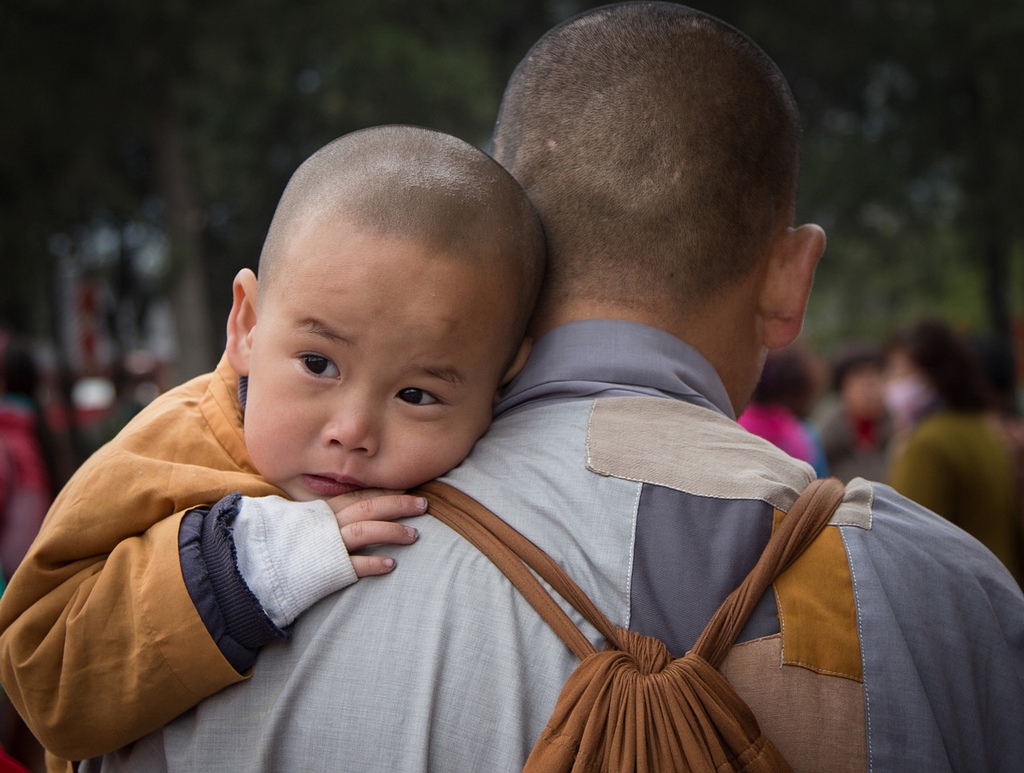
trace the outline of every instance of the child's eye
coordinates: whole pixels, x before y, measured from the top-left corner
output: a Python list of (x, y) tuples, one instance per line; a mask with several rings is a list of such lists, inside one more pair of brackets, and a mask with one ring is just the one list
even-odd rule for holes
[(402, 390), (397, 394), (398, 398), (408, 403), (416, 405), (427, 405), (439, 402), (436, 398), (429, 393), (421, 389), (415, 388), (407, 388)]
[(320, 376), (334, 376), (338, 375), (337, 367), (327, 358), (319, 355), (311, 354), (307, 354), (300, 357), (306, 369), (315, 375)]

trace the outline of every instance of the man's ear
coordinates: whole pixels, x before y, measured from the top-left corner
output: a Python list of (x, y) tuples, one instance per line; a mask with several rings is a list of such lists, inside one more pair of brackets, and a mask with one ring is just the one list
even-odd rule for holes
[(800, 333), (816, 267), (825, 250), (825, 233), (819, 226), (809, 224), (794, 228), (788, 228), (779, 234), (769, 256), (761, 292), (759, 310), (763, 328), (764, 346), (769, 349), (781, 348), (793, 342)]
[(249, 376), (250, 360), (253, 334), (257, 318), (257, 278), (250, 269), (246, 268), (239, 271), (233, 282), (233, 301), (227, 324), (227, 337), (226, 354), (233, 369), (241, 376)]
[[(516, 355), (512, 363), (504, 375), (500, 383), (499, 387), (503, 387), (518, 375), (524, 366), (532, 349), (533, 339), (529, 337), (525, 337), (522, 342)], [(494, 401), (498, 399), (497, 393)]]

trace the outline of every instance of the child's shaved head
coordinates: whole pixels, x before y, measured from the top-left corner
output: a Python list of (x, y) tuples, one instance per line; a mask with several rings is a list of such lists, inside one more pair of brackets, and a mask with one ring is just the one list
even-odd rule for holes
[[(539, 211), (547, 233), (550, 262), (543, 298), (576, 297), (603, 300), (612, 291), (616, 301), (644, 305), (655, 295), (698, 305), (712, 294), (747, 275), (794, 204), (797, 173), (799, 129), (797, 109), (785, 81), (774, 64), (748, 37), (718, 20), (678, 4), (642, 2), (611, 6), (584, 14), (553, 30), (538, 42), (516, 70), (505, 94), (494, 138), (494, 156), (520, 181)], [(622, 272), (624, 255), (635, 256), (634, 270)], [(648, 245), (641, 255), (637, 244)]]
[(447, 134), (411, 126), (383, 126), (354, 132), (329, 143), (302, 164), (290, 180), (276, 210), (261, 255), (259, 269), (261, 293), (288, 271), (281, 259), (288, 241), (298, 230), (330, 220), (343, 220), (371, 233), (423, 243), (439, 255), (455, 259), (478, 261), (484, 270), (506, 275), (520, 313), (516, 323), (526, 323), (542, 277), (544, 261), (544, 238), (538, 217), (518, 183), (500, 166), (479, 149)]

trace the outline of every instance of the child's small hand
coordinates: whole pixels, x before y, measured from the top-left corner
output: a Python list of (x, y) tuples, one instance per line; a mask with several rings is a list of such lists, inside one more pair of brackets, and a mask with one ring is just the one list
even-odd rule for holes
[(364, 489), (329, 499), (328, 503), (334, 510), (343, 541), (349, 553), (357, 577), (386, 574), (394, 568), (395, 562), (391, 557), (371, 555), (356, 555), (357, 551), (370, 545), (387, 544), (410, 544), (418, 538), (417, 529), (401, 524), (389, 522), (394, 519), (422, 515), (428, 506), (424, 498), (405, 495), (400, 492), (375, 489)]

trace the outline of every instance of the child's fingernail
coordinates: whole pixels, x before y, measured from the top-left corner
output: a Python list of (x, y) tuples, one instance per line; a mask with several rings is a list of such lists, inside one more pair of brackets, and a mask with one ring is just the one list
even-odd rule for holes
[(418, 532), (416, 528), (410, 527), (405, 527), (405, 530), (409, 538), (415, 540), (418, 536)]
[(417, 498), (416, 503), (417, 507), (421, 510), (426, 510), (428, 506), (428, 501), (424, 498)]
[(389, 571), (394, 568), (395, 564), (394, 559), (390, 558), (384, 558), (383, 561), (385, 568)]

